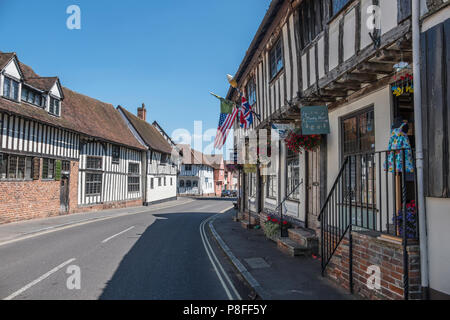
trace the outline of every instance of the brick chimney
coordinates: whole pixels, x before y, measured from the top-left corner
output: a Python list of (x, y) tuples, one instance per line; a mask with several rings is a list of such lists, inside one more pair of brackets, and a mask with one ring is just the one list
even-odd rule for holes
[(140, 118), (142, 120), (146, 121), (146, 110), (145, 105), (146, 104), (142, 103), (142, 107), (139, 107), (137, 110), (137, 114), (138, 118)]

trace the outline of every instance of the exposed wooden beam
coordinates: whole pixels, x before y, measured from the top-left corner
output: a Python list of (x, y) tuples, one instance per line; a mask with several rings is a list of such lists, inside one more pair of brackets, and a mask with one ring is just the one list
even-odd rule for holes
[(329, 89), (342, 90), (349, 90), (356, 91), (360, 89), (361, 87), (361, 83), (359, 82), (353, 81), (349, 81), (347, 82), (335, 82), (331, 84), (330, 83)]
[(377, 76), (372, 74), (354, 73), (348, 73), (341, 78), (341, 80), (345, 82), (348, 81), (358, 81), (361, 83), (369, 83), (373, 82), (377, 80)]
[(357, 67), (357, 70), (361, 72), (373, 74), (389, 74), (393, 72), (394, 72), (393, 65), (392, 63), (382, 63), (368, 62), (364, 62)]

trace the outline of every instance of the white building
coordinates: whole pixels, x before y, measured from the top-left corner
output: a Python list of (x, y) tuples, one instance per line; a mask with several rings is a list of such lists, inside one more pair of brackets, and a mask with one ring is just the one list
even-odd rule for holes
[(182, 196), (195, 195), (207, 196), (215, 194), (214, 185), (214, 169), (211, 164), (212, 162), (204, 155), (201, 152), (191, 149), (189, 145), (178, 145), (179, 149), (181, 149), (183, 153), (183, 158), (181, 166), (181, 170), (179, 175), (178, 190), (178, 194)]
[(138, 108), (138, 116), (135, 116), (120, 106), (118, 108), (128, 125), (131, 131), (139, 142), (148, 148), (146, 155), (146, 161), (143, 161), (143, 172), (145, 172), (146, 179), (144, 179), (144, 185), (143, 190), (145, 190), (144, 199), (144, 204), (147, 205), (176, 199), (177, 175), (177, 166), (172, 160), (171, 156), (173, 148), (158, 130), (158, 129), (146, 121), (146, 113), (145, 104), (140, 108)]

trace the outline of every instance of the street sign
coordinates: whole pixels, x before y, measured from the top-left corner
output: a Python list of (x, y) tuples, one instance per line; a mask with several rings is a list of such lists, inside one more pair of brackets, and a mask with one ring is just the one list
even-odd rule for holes
[(330, 134), (330, 129), (328, 111), (328, 106), (306, 106), (301, 108), (302, 133), (304, 135), (326, 134)]

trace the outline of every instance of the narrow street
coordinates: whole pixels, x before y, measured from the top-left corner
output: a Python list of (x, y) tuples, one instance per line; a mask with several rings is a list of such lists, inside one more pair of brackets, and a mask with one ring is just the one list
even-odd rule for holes
[[(207, 299), (222, 300), (246, 298), (247, 290), (234, 276), (229, 265), (223, 258), (211, 239), (204, 239), (204, 231), (200, 228), (205, 220), (232, 207), (232, 201), (208, 200), (196, 200), (191, 202), (164, 209), (122, 216), (72, 227), (0, 246), (0, 254), (2, 262), (0, 266), (0, 298), (21, 300), (34, 299), (152, 299), (160, 300), (171, 299)], [(69, 266), (79, 266), (81, 273), (81, 289), (69, 290), (66, 283), (71, 274), (66, 273)], [(224, 275), (222, 268), (226, 270)]]

